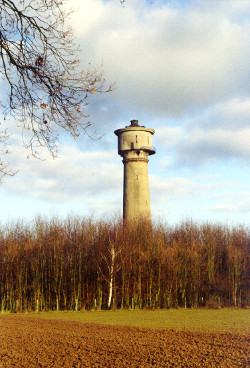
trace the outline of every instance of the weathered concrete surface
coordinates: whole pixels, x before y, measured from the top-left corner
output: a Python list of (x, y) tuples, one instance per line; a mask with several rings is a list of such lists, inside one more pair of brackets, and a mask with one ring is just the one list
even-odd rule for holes
[(123, 202), (123, 216), (125, 220), (130, 221), (146, 220), (150, 219), (150, 199), (148, 173), (148, 156), (154, 154), (155, 150), (152, 146), (152, 136), (155, 131), (149, 128), (139, 126), (137, 120), (132, 120), (130, 126), (115, 131), (115, 133), (118, 137), (118, 153), (123, 157), (124, 171)]
[(148, 164), (147, 153), (143, 151), (129, 151), (124, 153), (124, 157), (123, 161), (124, 167), (124, 175), (123, 198), (123, 210), (124, 218), (129, 221), (136, 219), (150, 219), (150, 195), (149, 191), (148, 168)]

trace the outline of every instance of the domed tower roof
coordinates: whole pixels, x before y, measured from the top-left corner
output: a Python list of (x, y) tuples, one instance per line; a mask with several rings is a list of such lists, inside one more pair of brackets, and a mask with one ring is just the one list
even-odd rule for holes
[(149, 155), (155, 154), (156, 150), (152, 145), (152, 136), (155, 132), (155, 130), (150, 128), (146, 128), (145, 126), (141, 126), (138, 124), (138, 120), (131, 120), (131, 125), (127, 126), (124, 128), (118, 129), (114, 131), (114, 134), (118, 136), (118, 153), (122, 156), (126, 151), (135, 150), (140, 150), (147, 151)]

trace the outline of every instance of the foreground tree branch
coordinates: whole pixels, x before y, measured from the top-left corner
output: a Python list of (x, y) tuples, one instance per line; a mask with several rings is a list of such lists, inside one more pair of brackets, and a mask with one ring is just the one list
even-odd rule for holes
[[(112, 91), (112, 86), (105, 87), (105, 82), (102, 65), (95, 67), (90, 66), (85, 70), (80, 70), (80, 62), (77, 56), (79, 50), (76, 45), (72, 29), (64, 24), (72, 11), (66, 12), (65, 7), (66, 0), (20, 0), (16, 1), (6, 0), (0, 0), (1, 13), (0, 18), (0, 77), (3, 81), (4, 91), (4, 99), (1, 95), (0, 105), (5, 118), (12, 115), (23, 129), (31, 133), (24, 142), (25, 147), (30, 149), (32, 155), (38, 156), (39, 147), (46, 147), (53, 157), (57, 155), (60, 128), (70, 133), (75, 139), (81, 132), (88, 134), (87, 129), (92, 124), (88, 119), (86, 109), (90, 96), (94, 93), (102, 93)], [(0, 160), (0, 171), (4, 174), (4, 166)]]
[[(1, 130), (0, 128), (0, 183), (1, 183), (3, 178), (5, 175), (12, 176), (17, 172), (15, 172), (12, 170), (11, 169), (7, 163), (6, 164), (2, 158), (2, 157), (7, 155), (10, 153), (8, 149), (8, 145), (7, 142), (9, 138), (9, 135), (8, 135), (6, 130)], [(0, 126), (1, 128), (1, 124), (0, 122)]]

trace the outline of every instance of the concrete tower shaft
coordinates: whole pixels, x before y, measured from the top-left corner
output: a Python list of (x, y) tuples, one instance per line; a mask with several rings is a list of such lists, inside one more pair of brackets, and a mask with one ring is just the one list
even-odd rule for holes
[(131, 125), (122, 129), (119, 129), (114, 132), (118, 137), (118, 153), (123, 157), (124, 171), (123, 198), (123, 218), (128, 221), (133, 221), (141, 219), (150, 219), (150, 199), (148, 173), (148, 156), (154, 154), (156, 150), (152, 146), (152, 135), (156, 132), (152, 129), (147, 128), (143, 126), (139, 126), (137, 120), (132, 120)]

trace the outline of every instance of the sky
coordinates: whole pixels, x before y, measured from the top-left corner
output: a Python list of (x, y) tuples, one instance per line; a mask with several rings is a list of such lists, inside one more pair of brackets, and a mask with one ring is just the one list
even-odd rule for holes
[[(206, 222), (249, 226), (250, 214), (250, 93), (249, 30), (250, 0), (173, 0), (165, 1), (127, 0), (123, 7), (118, 0), (70, 0), (70, 5), (76, 9), (70, 21), (81, 48), (79, 56), (83, 67), (102, 64), (107, 82), (116, 86), (112, 93), (93, 96), (88, 111), (94, 129), (101, 138), (96, 141), (90, 140), (86, 135), (74, 140), (62, 133), (59, 157), (55, 160), (44, 151), (43, 160), (26, 157), (30, 154), (23, 148), (20, 132), (16, 131), (11, 138), (11, 155), (7, 158), (10, 165), (19, 172), (13, 177), (6, 177), (0, 187), (0, 224), (21, 219), (30, 220), (39, 215), (44, 217), (76, 215), (108, 220), (122, 215), (123, 168), (122, 159), (117, 152), (117, 138), (114, 134), (114, 130), (130, 124), (130, 120), (137, 119), (140, 125), (155, 129), (153, 144), (157, 153), (149, 158), (149, 176), (152, 219), (156, 221), (160, 220), (172, 225), (187, 219), (202, 223)], [(10, 124), (17, 124), (10, 120)]]

